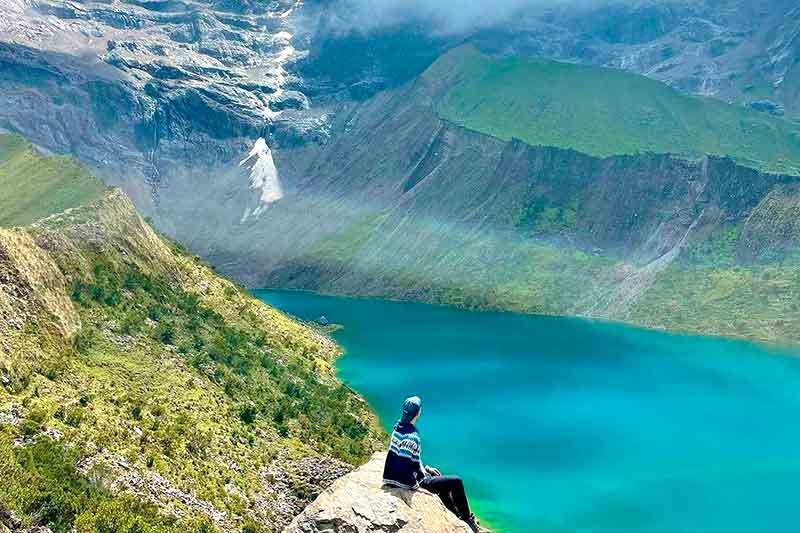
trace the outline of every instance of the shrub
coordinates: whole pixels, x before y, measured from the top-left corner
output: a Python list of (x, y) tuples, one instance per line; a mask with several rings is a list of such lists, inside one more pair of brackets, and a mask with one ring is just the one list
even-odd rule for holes
[(75, 522), (75, 529), (80, 532), (111, 533), (182, 533), (186, 531), (197, 531), (210, 532), (215, 530), (208, 519), (191, 522), (180, 522), (174, 518), (160, 515), (155, 507), (141, 502), (131, 497), (122, 497), (117, 499), (105, 499), (91, 509), (82, 513)]
[(85, 409), (80, 405), (71, 404), (60, 407), (54, 416), (61, 420), (66, 424), (73, 427), (79, 427), (85, 417)]
[(171, 322), (162, 322), (156, 330), (156, 336), (162, 343), (170, 345), (174, 344), (176, 333), (174, 324)]
[(113, 498), (101, 484), (76, 474), (76, 467), (79, 457), (75, 450), (48, 439), (41, 439), (32, 445), (24, 447), (14, 447), (8, 435), (0, 434), (0, 473), (3, 479), (3, 505), (22, 519), (25, 524), (34, 521), (50, 528), (56, 533), (75, 531), (138, 533), (181, 533), (185, 530), (211, 532), (214, 527), (206, 520), (181, 522), (171, 517), (161, 516), (155, 507), (127, 497)]
[(98, 332), (92, 325), (84, 324), (79, 333), (75, 336), (74, 345), (75, 350), (85, 354), (94, 345), (98, 338)]
[(243, 406), (242, 406), (239, 412), (239, 417), (242, 422), (249, 425), (255, 422), (257, 415), (257, 410), (254, 404), (249, 403)]
[(147, 309), (147, 317), (154, 321), (159, 321), (163, 315), (164, 311), (161, 305), (157, 304), (150, 304)]
[(128, 310), (123, 316), (120, 325), (121, 332), (125, 335), (132, 335), (141, 332), (143, 328), (144, 316), (139, 310)]
[(258, 524), (250, 518), (246, 518), (242, 526), (242, 533), (261, 533), (263, 530), (259, 524)]

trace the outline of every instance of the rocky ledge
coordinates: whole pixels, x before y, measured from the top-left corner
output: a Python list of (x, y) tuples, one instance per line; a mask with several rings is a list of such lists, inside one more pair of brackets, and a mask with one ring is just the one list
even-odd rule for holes
[(283, 533), (333, 533), (337, 532), (360, 533), (386, 532), (411, 533), (437, 532), (442, 533), (471, 533), (470, 528), (444, 507), (437, 496), (422, 490), (410, 491), (382, 486), (381, 480), (386, 453), (375, 453), (367, 464), (336, 481), (299, 515), (293, 521)]

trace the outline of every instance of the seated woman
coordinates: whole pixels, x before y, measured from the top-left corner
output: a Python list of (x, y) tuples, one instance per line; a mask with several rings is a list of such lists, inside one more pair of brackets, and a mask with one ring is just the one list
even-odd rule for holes
[(435, 468), (423, 465), (421, 461), (421, 442), (415, 424), (421, 413), (421, 398), (414, 396), (405, 400), (401, 418), (395, 426), (391, 436), (391, 442), (384, 469), (383, 482), (389, 485), (412, 490), (421, 487), (439, 496), (446, 507), (460, 519), (467, 523), (473, 531), (481, 531), (475, 517), (470, 511), (462, 480), (456, 476), (444, 476)]

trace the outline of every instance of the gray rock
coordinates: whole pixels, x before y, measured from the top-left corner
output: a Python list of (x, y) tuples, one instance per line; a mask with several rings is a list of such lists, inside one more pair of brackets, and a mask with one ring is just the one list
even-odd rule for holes
[(381, 476), (386, 453), (376, 453), (369, 462), (355, 471), (337, 480), (285, 528), (284, 533), (369, 533), (390, 531), (400, 533), (470, 533), (470, 528), (444, 507), (438, 497), (423, 490), (412, 491), (382, 486)]
[(5, 425), (18, 426), (21, 420), (20, 410), (16, 404), (11, 404), (6, 408), (0, 411), (0, 425)]
[(765, 112), (777, 116), (783, 116), (785, 112), (784, 106), (781, 104), (773, 102), (769, 100), (759, 100), (757, 101), (749, 102), (748, 107), (758, 111)]
[(43, 434), (53, 441), (60, 441), (63, 437), (63, 433), (57, 429), (48, 427), (43, 430)]

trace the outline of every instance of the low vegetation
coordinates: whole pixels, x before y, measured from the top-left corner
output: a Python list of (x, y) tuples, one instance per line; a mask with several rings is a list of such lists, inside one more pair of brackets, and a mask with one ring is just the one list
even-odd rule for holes
[[(246, 431), (258, 421), (274, 427), (282, 437), (294, 436), (300, 441), (317, 443), (318, 450), (356, 464), (369, 453), (369, 426), (352, 415), (363, 411), (363, 405), (346, 387), (331, 380), (320, 379), (320, 366), (326, 366), (328, 354), (318, 354), (310, 343), (288, 342), (280, 348), (260, 330), (259, 317), (246, 311), (237, 321), (228, 320), (194, 294), (175, 286), (172, 280), (145, 274), (134, 264), (116, 265), (102, 255), (92, 257), (90, 276), (75, 281), (72, 287), (72, 297), (84, 316), (114, 324), (112, 332), (174, 354), (221, 389), (236, 406), (235, 413)], [(84, 328), (76, 340), (79, 354), (102, 357), (109, 346), (94, 328)], [(182, 440), (190, 434), (179, 427), (172, 442), (167, 434), (159, 446), (167, 451), (183, 446)], [(225, 289), (224, 298), (234, 306), (250, 296), (231, 285)], [(132, 415), (141, 417), (142, 407), (132, 406)]]
[(653, 284), (630, 310), (629, 319), (647, 325), (656, 325), (663, 328), (731, 336), (741, 336), (784, 343), (800, 342), (800, 255), (797, 250), (760, 262), (741, 262), (736, 255), (742, 232), (740, 228), (734, 227), (720, 231), (705, 243), (690, 248), (665, 271), (658, 276)]
[[(39, 439), (26, 446), (15, 445), (10, 431), (4, 430), (0, 432), (0, 473), (3, 479), (2, 502), (6, 511), (12, 510), (23, 519), (16, 522), (19, 527), (29, 527), (32, 523), (45, 524), (55, 532), (84, 531), (96, 531), (126, 533), (178, 533), (186, 531), (210, 532), (215, 529), (209, 519), (181, 519), (165, 516), (154, 506), (127, 496), (114, 497), (104, 485), (102, 480), (82, 476), (76, 472), (79, 456), (75, 449), (49, 439)], [(35, 433), (36, 427), (26, 427), (27, 431), (31, 437)]]
[[(349, 229), (339, 242), (336, 234), (304, 261), (308, 272), (346, 272), (353, 264), (383, 281), (375, 295), (415, 299), (473, 309), (506, 310), (537, 314), (579, 316), (617, 320), (659, 329), (750, 338), (756, 340), (790, 343), (800, 342), (800, 257), (797, 246), (800, 236), (788, 237), (796, 219), (784, 219), (782, 211), (772, 208), (758, 220), (758, 233), (752, 233), (756, 216), (732, 226), (722, 226), (711, 235), (692, 241), (667, 268), (648, 273), (646, 264), (614, 256), (613, 252), (577, 246), (575, 201), (560, 204), (535, 201), (523, 208), (515, 222), (516, 234), (463, 234), (446, 231), (426, 233), (426, 249), (417, 254), (412, 238), (397, 237), (387, 249), (368, 254), (360, 247), (348, 247), (355, 229)], [(743, 246), (750, 242), (764, 243), (763, 226), (786, 240), (784, 250), (774, 243), (752, 260), (741, 258)], [(397, 250), (403, 250), (404, 262), (391, 261)], [(326, 290), (338, 291), (335, 280)]]

